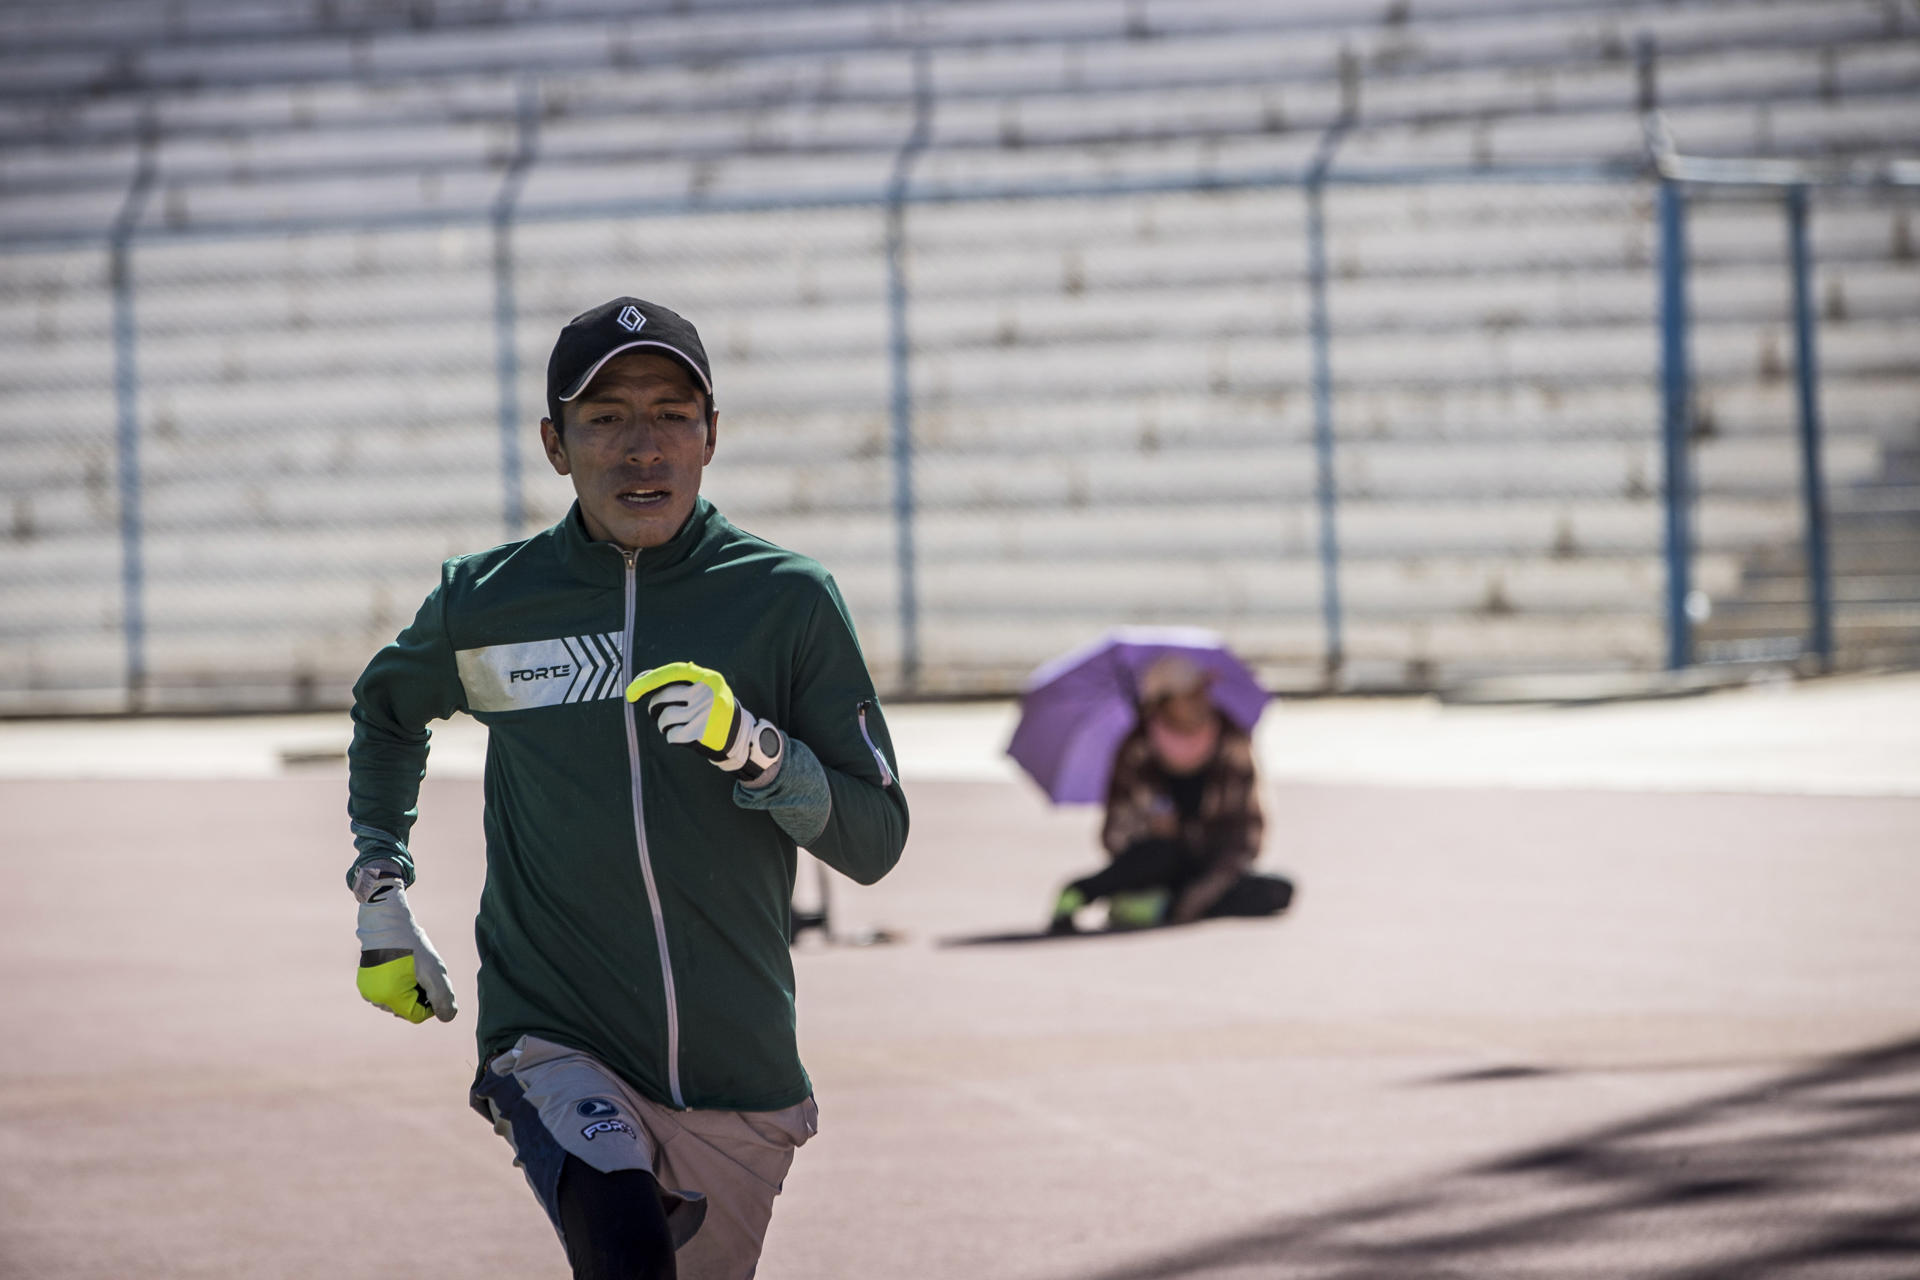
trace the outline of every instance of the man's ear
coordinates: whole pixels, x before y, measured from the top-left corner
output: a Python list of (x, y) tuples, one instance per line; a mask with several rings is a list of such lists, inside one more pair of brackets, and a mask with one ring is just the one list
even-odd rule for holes
[(711, 410), (708, 416), (708, 426), (706, 442), (703, 458), (703, 465), (711, 462), (715, 449), (719, 416), (717, 410)]
[[(540, 432), (546, 456), (557, 474), (565, 476), (570, 474), (570, 464), (567, 458), (563, 438), (551, 419), (543, 418), (540, 423)], [(709, 443), (709, 455), (712, 449)]]

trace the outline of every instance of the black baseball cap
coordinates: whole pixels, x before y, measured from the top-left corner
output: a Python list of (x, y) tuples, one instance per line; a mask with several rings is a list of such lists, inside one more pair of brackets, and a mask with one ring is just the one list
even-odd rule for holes
[(579, 396), (606, 362), (622, 352), (653, 348), (681, 362), (693, 375), (696, 384), (706, 393), (710, 412), (713, 404), (713, 390), (709, 362), (693, 323), (662, 305), (623, 295), (574, 317), (563, 327), (550, 356), (547, 373), (548, 415), (557, 426), (561, 421), (561, 405)]

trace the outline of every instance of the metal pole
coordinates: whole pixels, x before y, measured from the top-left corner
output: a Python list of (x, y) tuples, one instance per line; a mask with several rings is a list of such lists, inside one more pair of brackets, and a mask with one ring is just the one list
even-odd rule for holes
[(919, 47), (914, 54), (914, 123), (894, 161), (886, 209), (885, 240), (890, 335), (891, 418), (902, 675), (903, 683), (910, 689), (918, 684), (920, 658), (914, 527), (915, 514), (908, 294), (904, 258), (906, 196), (913, 163), (926, 145), (930, 134), (932, 99), (928, 51)]
[(518, 369), (516, 335), (517, 317), (512, 240), (514, 210), (528, 169), (534, 158), (537, 136), (536, 85), (532, 79), (523, 79), (519, 84), (516, 124), (516, 145), (492, 209), (498, 411), (503, 497), (503, 522), (507, 539), (519, 537), (525, 514), (520, 453), (518, 445), (520, 427), (517, 404)]
[(1330, 363), (1331, 330), (1328, 306), (1323, 197), (1326, 174), (1349, 122), (1343, 119), (1333, 124), (1322, 138), (1305, 183), (1306, 213), (1306, 247), (1309, 290), (1309, 328), (1311, 345), (1319, 541), (1322, 578), (1322, 610), (1326, 637), (1325, 668), (1328, 685), (1336, 684), (1344, 663), (1343, 624), (1339, 582), (1339, 561), (1336, 518), (1337, 490), (1334, 462), (1333, 396)]
[(1692, 639), (1687, 607), (1690, 585), (1691, 544), (1690, 419), (1690, 374), (1688, 365), (1687, 252), (1685, 237), (1685, 193), (1679, 183), (1663, 180), (1658, 187), (1662, 385), (1662, 430), (1665, 479), (1665, 542), (1667, 569), (1668, 668), (1678, 670), (1692, 662)]
[(130, 240), (145, 208), (155, 177), (155, 127), (150, 116), (145, 120), (136, 172), (112, 228), (110, 244), (110, 277), (113, 294), (113, 327), (116, 409), (116, 455), (121, 551), (126, 698), (128, 711), (140, 711), (146, 702), (147, 682), (141, 470), (139, 452), (139, 383), (136, 347), (137, 331)]
[(1834, 659), (1833, 613), (1829, 526), (1821, 456), (1821, 434), (1810, 253), (1807, 228), (1808, 195), (1806, 186), (1790, 187), (1786, 201), (1793, 287), (1796, 364), (1808, 582), (1811, 614), (1811, 650), (1817, 655), (1822, 670), (1831, 670)]

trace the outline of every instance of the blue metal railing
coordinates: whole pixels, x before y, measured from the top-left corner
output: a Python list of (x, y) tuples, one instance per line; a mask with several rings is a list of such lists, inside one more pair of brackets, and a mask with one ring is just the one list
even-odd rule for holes
[[(1239, 170), (1108, 176), (1099, 178), (952, 182), (911, 181), (896, 198), (890, 184), (730, 194), (687, 193), (516, 205), (515, 224), (576, 222), (609, 219), (782, 212), (904, 205), (972, 203), (1304, 188), (1311, 170), (1294, 166), (1258, 166)], [(272, 219), (200, 217), (187, 224), (135, 228), (133, 239), (158, 243), (274, 238), (297, 234), (398, 231), (491, 224), (494, 206), (286, 214)], [(1323, 176), (1324, 185), (1387, 187), (1423, 185), (1564, 185), (1642, 182), (1649, 176), (1645, 164), (1625, 160), (1516, 165), (1342, 165)], [(100, 231), (78, 226), (50, 226), (0, 239), (0, 252), (70, 249), (100, 243)]]
[(1661, 362), (1661, 419), (1665, 506), (1667, 666), (1675, 671), (1692, 664), (1692, 627), (1689, 612), (1692, 556), (1691, 415), (1692, 399), (1688, 344), (1686, 206), (1685, 190), (1677, 183), (1662, 180), (1658, 189)]
[(889, 328), (890, 430), (893, 463), (897, 581), (902, 679), (910, 688), (918, 681), (920, 663), (917, 561), (914, 539), (915, 499), (913, 464), (913, 421), (907, 275), (904, 258), (906, 203), (914, 164), (930, 140), (933, 110), (930, 59), (924, 49), (916, 51), (913, 67), (914, 122), (894, 161), (889, 182), (885, 242)]
[(1306, 245), (1309, 291), (1317, 507), (1322, 583), (1322, 609), (1325, 640), (1323, 663), (1328, 683), (1336, 683), (1345, 661), (1339, 581), (1337, 493), (1331, 364), (1331, 324), (1328, 311), (1324, 213), (1324, 191), (1327, 172), (1351, 121), (1343, 119), (1328, 129), (1319, 142), (1305, 182), (1306, 214)]
[(145, 593), (140, 448), (137, 331), (131, 243), (154, 186), (156, 140), (149, 115), (142, 141), (135, 175), (114, 222), (109, 251), (113, 309), (116, 428), (116, 462), (121, 552), (122, 618), (124, 641), (124, 681), (130, 711), (143, 706), (147, 681)]
[(504, 531), (507, 538), (517, 537), (524, 522), (524, 501), (519, 436), (521, 422), (517, 398), (519, 374), (516, 327), (517, 309), (512, 241), (514, 210), (538, 147), (537, 85), (524, 77), (519, 84), (515, 147), (492, 210), (499, 427)]
[[(281, 236), (300, 231), (381, 230), (483, 224), (492, 228), (502, 512), (506, 537), (519, 536), (525, 518), (520, 471), (514, 228), (522, 223), (824, 208), (875, 207), (885, 219), (890, 424), (902, 676), (910, 689), (918, 680), (921, 658), (914, 466), (914, 416), (906, 216), (911, 205), (1296, 188), (1304, 198), (1321, 604), (1328, 684), (1337, 684), (1346, 655), (1341, 594), (1336, 422), (1324, 194), (1330, 185), (1639, 183), (1651, 176), (1646, 166), (1617, 163), (1496, 166), (1338, 166), (1334, 160), (1348, 123), (1335, 123), (1304, 168), (968, 183), (916, 180), (915, 165), (930, 146), (934, 103), (928, 59), (921, 53), (914, 62), (914, 114), (883, 186), (707, 198), (696, 195), (524, 205), (520, 195), (538, 156), (538, 100), (530, 82), (522, 82), (516, 145), (495, 198), (485, 209), (309, 215), (266, 223), (228, 221), (175, 227), (142, 225), (158, 175), (149, 142), (108, 237), (113, 294), (116, 427), (128, 704), (142, 706), (147, 679), (141, 504), (140, 393), (133, 254), (138, 243)], [(1793, 275), (1801, 456), (1811, 603), (1809, 651), (1831, 663), (1833, 649), (1830, 561), (1820, 462), (1820, 424), (1807, 217), (1809, 181), (1803, 171), (1743, 170), (1667, 157), (1661, 159), (1657, 189), (1661, 350), (1660, 415), (1665, 473), (1667, 663), (1682, 668), (1694, 659), (1688, 608), (1692, 561), (1686, 215), (1689, 184), (1775, 188), (1786, 195)], [(1889, 185), (1880, 176), (1839, 174), (1817, 179), (1843, 185)], [(9, 247), (62, 247), (75, 242), (64, 233)]]
[(1646, 117), (1650, 151), (1659, 182), (1662, 343), (1662, 433), (1666, 468), (1667, 604), (1669, 667), (1677, 669), (1693, 662), (1690, 574), (1692, 501), (1690, 473), (1691, 381), (1688, 351), (1686, 206), (1688, 186), (1783, 199), (1786, 216), (1795, 354), (1797, 434), (1809, 605), (1808, 635), (1801, 648), (1823, 671), (1833, 666), (1835, 650), (1830, 531), (1822, 459), (1822, 434), (1812, 277), (1814, 268), (1808, 233), (1809, 191), (1813, 186), (1887, 190), (1920, 188), (1920, 164), (1906, 162), (1863, 168), (1845, 161), (1817, 162), (1684, 156), (1676, 152), (1670, 133), (1656, 111)]
[(1796, 357), (1796, 385), (1810, 616), (1809, 647), (1824, 670), (1832, 667), (1834, 659), (1833, 609), (1830, 560), (1830, 537), (1821, 453), (1821, 431), (1812, 293), (1812, 262), (1808, 239), (1808, 193), (1804, 184), (1789, 188), (1787, 203)]

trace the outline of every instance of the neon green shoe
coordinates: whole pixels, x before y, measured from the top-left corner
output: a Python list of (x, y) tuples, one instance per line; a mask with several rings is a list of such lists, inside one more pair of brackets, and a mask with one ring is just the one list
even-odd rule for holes
[(1153, 927), (1162, 923), (1169, 903), (1169, 893), (1163, 889), (1115, 894), (1109, 899), (1108, 926), (1114, 929), (1137, 929)]
[(1085, 894), (1070, 885), (1059, 894), (1047, 932), (1057, 934), (1073, 933), (1077, 931), (1074, 919), (1075, 913), (1088, 904)]

